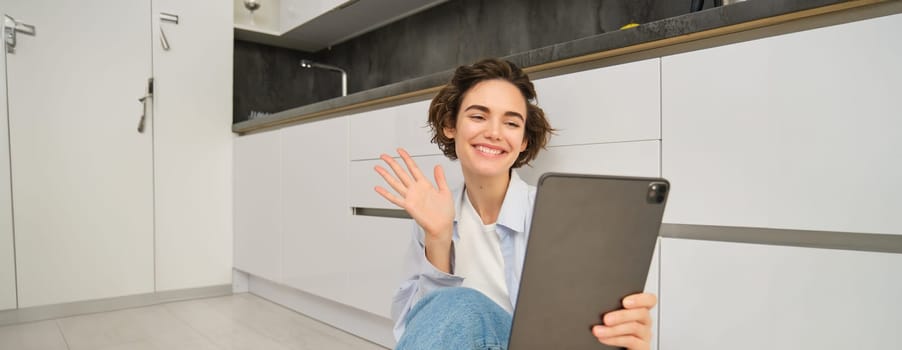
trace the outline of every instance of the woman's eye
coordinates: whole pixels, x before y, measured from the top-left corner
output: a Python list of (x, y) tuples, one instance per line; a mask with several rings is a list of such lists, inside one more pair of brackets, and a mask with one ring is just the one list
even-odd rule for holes
[(471, 115), (470, 117), (473, 119), (480, 120), (484, 120), (485, 118), (481, 115)]
[(507, 125), (512, 127), (517, 128), (520, 126), (518, 123), (514, 122), (508, 122)]

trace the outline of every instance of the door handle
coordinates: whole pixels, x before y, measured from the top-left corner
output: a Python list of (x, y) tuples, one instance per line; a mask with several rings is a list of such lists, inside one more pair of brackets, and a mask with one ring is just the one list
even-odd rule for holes
[(153, 96), (153, 78), (149, 78), (148, 81), (147, 91), (144, 96), (138, 99), (139, 102), (142, 103), (142, 110), (137, 129), (138, 133), (143, 133), (145, 128), (147, 105), (148, 101), (152, 102)]
[(16, 39), (18, 33), (34, 36), (36, 35), (36, 26), (17, 21), (12, 17), (8, 15), (4, 15), (3, 28), (6, 49), (8, 53), (15, 53)]

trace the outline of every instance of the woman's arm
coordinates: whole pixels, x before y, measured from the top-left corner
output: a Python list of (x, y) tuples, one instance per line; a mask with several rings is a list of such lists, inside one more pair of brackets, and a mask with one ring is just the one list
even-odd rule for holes
[(394, 329), (395, 337), (399, 339), (405, 328), (405, 319), (408, 312), (423, 296), (438, 288), (460, 286), (463, 279), (457, 276), (452, 275), (453, 255), (452, 239), (453, 235), (454, 203), (451, 192), (448, 188), (442, 167), (436, 166), (434, 170), (435, 186), (421, 172), (416, 164), (405, 150), (399, 148), (398, 152), (406, 166), (406, 170), (392, 158), (385, 153), (380, 157), (391, 169), (393, 174), (379, 165), (374, 169), (394, 191), (393, 193), (380, 186), (375, 186), (375, 191), (388, 201), (405, 210), (416, 222), (414, 231), (405, 261), (407, 276), (393, 299), (392, 316), (395, 323)]
[[(414, 228), (412, 238), (403, 262), (404, 263), (405, 279), (392, 299), (392, 318), (394, 322), (394, 334), (397, 340), (404, 333), (406, 315), (418, 301), (431, 292), (440, 288), (461, 286), (463, 278), (442, 271), (436, 268), (426, 257), (423, 239), (425, 234), (419, 225), (413, 224)], [(453, 268), (453, 253), (451, 259)]]

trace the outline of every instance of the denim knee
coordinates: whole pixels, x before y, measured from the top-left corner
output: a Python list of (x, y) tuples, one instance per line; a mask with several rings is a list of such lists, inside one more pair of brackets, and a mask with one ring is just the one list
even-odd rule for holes
[(503, 349), (507, 347), (512, 317), (510, 314), (482, 293), (473, 289), (460, 287), (440, 289), (431, 293), (418, 302), (410, 312), (406, 320), (407, 326), (398, 348), (413, 349)]

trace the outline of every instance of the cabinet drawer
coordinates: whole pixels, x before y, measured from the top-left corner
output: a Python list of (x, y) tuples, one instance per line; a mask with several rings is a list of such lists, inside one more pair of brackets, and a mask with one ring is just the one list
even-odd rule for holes
[(572, 145), (596, 143), (660, 139), (660, 70), (659, 59), (653, 59), (541, 79), (534, 82), (537, 91), (539, 104), (545, 112), (552, 126), (558, 130), (558, 135), (552, 137), (550, 145)]
[(429, 100), (366, 112), (350, 116), (350, 155), (352, 160), (368, 160), (377, 159), (382, 153), (391, 154), (396, 154), (395, 150), (399, 147), (403, 147), (412, 155), (431, 155), (440, 154), (438, 147), (430, 142), (431, 133), (427, 123), (428, 110), (430, 102)]
[[(386, 184), (379, 174), (374, 171), (374, 166), (378, 165), (382, 166), (391, 172), (390, 168), (380, 159), (374, 160), (352, 161), (350, 167), (350, 207), (400, 209), (375, 192), (374, 187), (378, 185), (392, 191), (391, 187)], [(435, 165), (442, 165), (449, 188), (453, 189), (463, 184), (463, 176), (458, 162), (450, 160), (443, 155), (435, 155), (433, 156), (418, 156), (412, 157), (425, 176), (434, 182), (433, 169)], [(403, 164), (402, 160), (396, 159), (399, 163)]]
[(411, 242), (414, 222), (410, 219), (405, 219), (359, 216), (351, 216), (348, 247), (350, 264), (348, 275), (350, 285), (348, 301), (350, 305), (386, 318), (391, 318), (390, 310), (393, 295), (398, 289), (404, 276), (404, 257)]
[(898, 326), (902, 321), (902, 306), (895, 302), (902, 293), (902, 283), (897, 277), (902, 268), (902, 254), (879, 253), (663, 238), (661, 244), (661, 290), (660, 339), (661, 349), (834, 349), (865, 348), (902, 349), (902, 333), (898, 332)]
[(893, 33), (902, 33), (902, 14), (676, 55), (663, 58), (663, 173), (674, 185), (664, 221), (676, 223), (896, 234), (902, 234), (902, 222), (896, 218), (902, 210), (902, 186), (898, 185), (902, 175), (902, 140), (897, 136), (902, 127), (897, 85), (902, 79), (902, 43)]
[(642, 141), (640, 142), (631, 142), (570, 146), (553, 146), (543, 151), (531, 166), (525, 166), (518, 170), (518, 174), (529, 184), (535, 185), (542, 173), (549, 172), (562, 172), (594, 174), (655, 177), (660, 175), (660, 141)]

